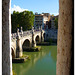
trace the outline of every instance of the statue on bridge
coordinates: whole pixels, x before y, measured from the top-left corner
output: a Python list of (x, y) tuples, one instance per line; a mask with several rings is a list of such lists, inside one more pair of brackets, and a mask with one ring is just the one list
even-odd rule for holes
[(21, 37), (23, 37), (23, 28), (21, 26)]
[(34, 40), (34, 27), (32, 27), (32, 47), (36, 47), (36, 42)]
[(17, 35), (16, 39), (18, 40), (16, 40), (17, 44), (16, 55), (17, 58), (21, 57), (23, 52), (22, 51), (22, 47), (20, 38), (22, 38), (20, 36), (19, 29), (17, 29)]

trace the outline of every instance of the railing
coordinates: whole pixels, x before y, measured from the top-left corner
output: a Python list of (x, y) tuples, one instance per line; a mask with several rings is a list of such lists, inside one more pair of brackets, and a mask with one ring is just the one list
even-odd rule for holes
[[(20, 37), (21, 35), (23, 36), (31, 35), (32, 34), (32, 30), (28, 30), (30, 31), (25, 31), (24, 30), (23, 35), (21, 34), (23, 33), (19, 32)], [(16, 39), (17, 35), (17, 33), (12, 33), (11, 35), (11, 39)], [(37, 29), (34, 29), (34, 33), (36, 33), (42, 30)]]

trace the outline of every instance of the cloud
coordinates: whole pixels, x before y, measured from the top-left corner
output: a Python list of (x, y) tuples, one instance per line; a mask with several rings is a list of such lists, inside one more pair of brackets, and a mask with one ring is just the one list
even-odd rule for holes
[(26, 10), (27, 12), (28, 9), (21, 8), (20, 6), (13, 5), (15, 6), (11, 7), (11, 12), (12, 14), (14, 10), (15, 11), (21, 12)]

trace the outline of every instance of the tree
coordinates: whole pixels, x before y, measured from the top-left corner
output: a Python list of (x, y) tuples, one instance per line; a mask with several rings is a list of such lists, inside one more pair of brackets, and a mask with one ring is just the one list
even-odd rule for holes
[(12, 15), (11, 13), (11, 18), (12, 28), (12, 32), (16, 32), (18, 27), (19, 29), (22, 25), (24, 32), (26, 30), (30, 30), (32, 27), (34, 23), (34, 15), (32, 11), (25, 11), (18, 13), (20, 12), (16, 12), (14, 11)]
[(54, 14), (51, 15), (54, 16)]
[(55, 24), (56, 29), (58, 29), (58, 18), (55, 18), (54, 22)]

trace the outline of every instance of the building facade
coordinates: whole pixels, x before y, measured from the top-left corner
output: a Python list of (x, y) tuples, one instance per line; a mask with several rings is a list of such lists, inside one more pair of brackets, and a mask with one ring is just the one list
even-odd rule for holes
[(57, 38), (58, 28), (56, 28), (55, 23), (55, 19), (58, 19), (58, 15), (56, 16), (50, 16), (50, 19), (48, 23), (48, 29), (45, 29), (45, 40), (54, 39), (52, 40), (57, 40)]
[(35, 13), (34, 26), (34, 27), (39, 28), (41, 25), (43, 29), (49, 28), (48, 27), (48, 22), (50, 19), (50, 14), (48, 13), (43, 13), (41, 14)]
[(54, 23), (55, 19), (58, 19), (58, 15), (56, 16), (50, 16), (50, 21), (49, 19), (50, 25), (49, 23), (50, 27), (50, 28), (47, 29), (56, 29), (55, 22)]
[(58, 29), (56, 29), (55, 23), (55, 19), (58, 18), (58, 14), (57, 16), (53, 16), (48, 13), (43, 13), (41, 14), (35, 13), (34, 25), (35, 26), (33, 27), (38, 29), (41, 25), (43, 30), (44, 28), (45, 32), (45, 40), (54, 39), (52, 40), (57, 40), (57, 37)]

